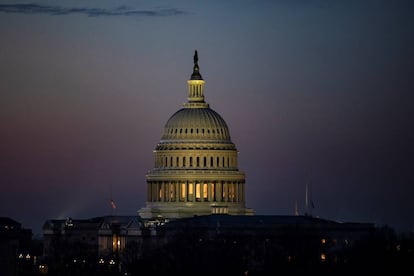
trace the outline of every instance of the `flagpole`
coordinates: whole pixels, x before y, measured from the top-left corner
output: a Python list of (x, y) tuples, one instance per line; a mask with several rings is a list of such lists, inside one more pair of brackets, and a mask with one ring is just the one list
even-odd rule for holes
[(308, 183), (306, 183), (305, 188), (305, 215), (308, 215), (309, 210), (308, 197)]
[(110, 202), (111, 212), (111, 216), (114, 216), (115, 214), (116, 209), (116, 205), (113, 199), (112, 188), (112, 183), (110, 183)]
[(309, 205), (310, 209), (309, 213), (311, 217), (312, 215), (313, 203), (312, 196), (311, 183), (309, 180)]

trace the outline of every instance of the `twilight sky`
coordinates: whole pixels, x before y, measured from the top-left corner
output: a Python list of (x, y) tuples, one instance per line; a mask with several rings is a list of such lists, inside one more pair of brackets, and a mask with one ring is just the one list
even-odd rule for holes
[(89, 1), (0, 1), (0, 216), (10, 216), (38, 235), (45, 220), (64, 217), (87, 218), (111, 214), (110, 197), (116, 202), (118, 215), (133, 215), (146, 204), (146, 174), (154, 165), (153, 151), (170, 116), (181, 107), (187, 97), (187, 82), (192, 72), (194, 50), (198, 49), (200, 70), (205, 82), (205, 101), (226, 120), (233, 141), (239, 151), (239, 168), (246, 173), (246, 203), (259, 214), (292, 215), (297, 200), (301, 213), (304, 209), (306, 183), (311, 183), (314, 204), (313, 215), (339, 221), (372, 222), (379, 226), (388, 225), (403, 231), (414, 231), (414, 1), (238, 1), (150, 1), (96, 0)]

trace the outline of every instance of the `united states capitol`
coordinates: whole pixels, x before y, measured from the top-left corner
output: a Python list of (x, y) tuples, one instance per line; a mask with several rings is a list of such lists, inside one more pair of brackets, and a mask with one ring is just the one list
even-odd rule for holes
[[(193, 57), (193, 70), (187, 82), (187, 102), (167, 120), (162, 136), (154, 151), (154, 166), (146, 175), (147, 199), (145, 205), (137, 208), (137, 213), (126, 216), (111, 215), (86, 219), (67, 218), (63, 219), (48, 219), (43, 225), (43, 251), (36, 261), (36, 273), (55, 275), (91, 275), (95, 273), (102, 275), (270, 275), (276, 274), (329, 273), (348, 272), (371, 259), (369, 255), (356, 257), (355, 252), (365, 252), (374, 238), (379, 235), (374, 223), (339, 222), (314, 216), (308, 197), (304, 213), (295, 212), (291, 215), (257, 215), (246, 203), (246, 185), (255, 185), (246, 181), (245, 173), (238, 169), (238, 149), (231, 139), (229, 126), (219, 113), (212, 109), (205, 99), (205, 81), (201, 75), (197, 50)], [(28, 255), (22, 251), (23, 259)]]

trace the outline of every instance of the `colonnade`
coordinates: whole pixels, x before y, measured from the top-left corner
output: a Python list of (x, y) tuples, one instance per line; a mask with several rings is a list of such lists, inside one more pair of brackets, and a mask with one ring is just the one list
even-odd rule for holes
[(245, 202), (244, 185), (244, 181), (190, 181), (148, 181), (147, 198), (148, 202)]

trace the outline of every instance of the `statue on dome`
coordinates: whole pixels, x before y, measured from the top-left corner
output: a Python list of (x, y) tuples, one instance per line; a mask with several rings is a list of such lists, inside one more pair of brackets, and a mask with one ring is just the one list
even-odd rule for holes
[(197, 64), (198, 62), (198, 55), (197, 50), (195, 50), (194, 59), (194, 64)]

